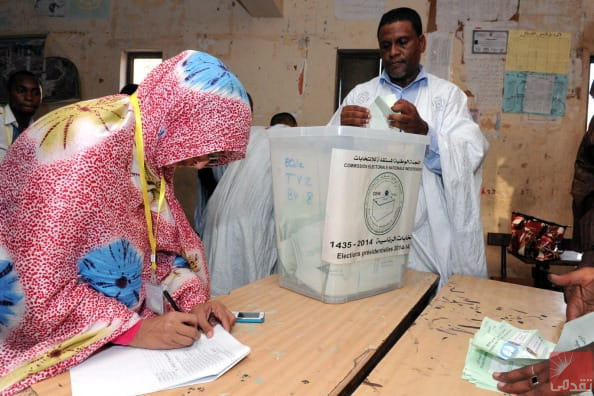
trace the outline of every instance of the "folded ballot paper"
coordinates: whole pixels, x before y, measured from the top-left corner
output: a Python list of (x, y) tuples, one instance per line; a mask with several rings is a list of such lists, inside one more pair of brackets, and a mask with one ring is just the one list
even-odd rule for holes
[(565, 352), (594, 342), (594, 334), (591, 330), (594, 326), (594, 312), (565, 323), (559, 341), (556, 345), (544, 339), (537, 330), (526, 330), (517, 328), (504, 321), (498, 322), (486, 317), (484, 318), (480, 329), (470, 341), (462, 376), (462, 378), (474, 384), (478, 387), (498, 392), (497, 387), (497, 381), (492, 378), (493, 372), (506, 372), (547, 359), (551, 352)]
[(384, 96), (378, 96), (374, 102), (369, 107), (371, 115), (371, 118), (369, 126), (370, 128), (383, 130), (390, 129), (394, 129), (398, 131), (402, 130), (395, 128), (391, 128), (388, 123), (388, 115), (394, 112), (390, 109), (397, 100), (396, 96), (392, 94)]

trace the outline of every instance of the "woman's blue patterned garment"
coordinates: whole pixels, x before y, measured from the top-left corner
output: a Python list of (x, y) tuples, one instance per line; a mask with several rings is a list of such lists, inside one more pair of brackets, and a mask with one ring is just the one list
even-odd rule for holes
[(78, 272), (81, 279), (89, 284), (94, 289), (110, 297), (114, 297), (128, 307), (132, 307), (138, 303), (139, 299), (139, 293), (141, 286), (141, 277), (142, 259), (130, 243), (124, 239), (120, 239), (108, 245), (93, 250), (79, 260), (78, 265)]

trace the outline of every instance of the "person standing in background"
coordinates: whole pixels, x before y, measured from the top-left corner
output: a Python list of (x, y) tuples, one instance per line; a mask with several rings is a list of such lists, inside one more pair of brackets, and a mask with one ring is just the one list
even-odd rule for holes
[(282, 124), (291, 127), (296, 127), (298, 126), (296, 118), (290, 113), (286, 112), (275, 113), (271, 118), (270, 123), (270, 127), (280, 124)]
[(272, 129), (297, 127), (297, 120), (289, 112), (275, 114), (271, 119), (269, 129), (259, 126), (252, 126), (245, 159), (230, 164), (218, 184), (204, 211), (198, 230), (202, 238), (211, 276), (212, 296), (226, 294), (237, 288), (277, 272), (277, 256), (273, 202), (273, 192), (268, 131)]
[[(574, 225), (572, 239), (574, 250), (583, 252), (582, 259), (582, 266), (594, 266), (594, 115), (589, 122), (588, 128), (581, 142), (576, 156), (571, 194), (573, 198), (572, 206)], [(590, 88), (590, 94), (594, 99), (594, 81)]]
[(412, 269), (434, 272), (440, 274), (440, 288), (452, 274), (463, 274), (480, 277), (487, 277), (487, 269), (480, 209), (480, 198), (483, 162), (488, 150), (488, 144), (479, 127), (472, 118), (467, 106), (467, 98), (464, 92), (452, 83), (427, 73), (419, 62), (426, 46), (426, 39), (422, 32), (422, 23), (417, 11), (404, 7), (390, 10), (382, 16), (376, 33), (384, 69), (381, 75), (365, 83), (357, 85), (346, 97), (329, 124), (364, 127), (368, 125), (371, 117), (369, 106), (379, 97), (395, 95), (397, 99), (391, 106), (392, 114), (388, 115), (388, 125), (408, 133), (428, 135), (431, 140), (425, 155), (408, 265)]
[(11, 145), (28, 126), (33, 123), (33, 116), (41, 104), (42, 96), (42, 86), (40, 81), (33, 73), (26, 70), (21, 70), (11, 73), (7, 81), (8, 103), (2, 107), (2, 123), (4, 131), (0, 135), (0, 161), (2, 161), (6, 152)]

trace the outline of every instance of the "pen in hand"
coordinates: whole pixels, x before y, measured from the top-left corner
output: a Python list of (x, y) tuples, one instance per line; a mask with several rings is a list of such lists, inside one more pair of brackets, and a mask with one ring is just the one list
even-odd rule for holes
[[(167, 290), (163, 290), (163, 294), (173, 309), (178, 312), (182, 312), (178, 305), (177, 305), (175, 301)], [(211, 314), (208, 319), (210, 325), (214, 327), (218, 324), (222, 324), (221, 323), (213, 314)], [(187, 325), (192, 326), (190, 323), (187, 323), (183, 322)], [(200, 326), (197, 328), (200, 329)]]
[[(163, 290), (163, 294), (173, 309), (178, 312), (182, 312), (178, 305), (177, 305), (175, 301), (167, 290)], [(193, 326), (192, 324), (187, 322), (183, 322), (184, 324), (189, 326)], [(198, 329), (200, 329), (199, 326)]]
[(181, 309), (179, 308), (174, 300), (170, 294), (167, 290), (163, 290), (163, 294), (173, 309), (178, 312), (181, 312)]

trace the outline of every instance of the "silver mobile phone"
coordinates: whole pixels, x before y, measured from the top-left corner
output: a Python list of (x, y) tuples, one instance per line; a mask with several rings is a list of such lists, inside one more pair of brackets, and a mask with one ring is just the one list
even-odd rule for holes
[(236, 318), (238, 323), (260, 323), (264, 322), (265, 313), (261, 311), (233, 311), (233, 313)]

